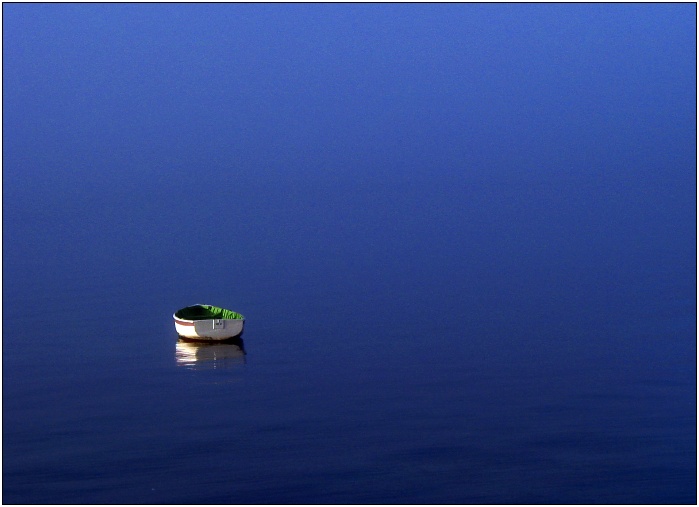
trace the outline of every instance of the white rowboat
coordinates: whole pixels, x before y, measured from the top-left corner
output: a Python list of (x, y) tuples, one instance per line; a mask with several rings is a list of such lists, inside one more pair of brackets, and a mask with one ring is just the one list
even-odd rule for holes
[(207, 341), (219, 341), (236, 337), (242, 334), (245, 320), (243, 315), (223, 308), (210, 305), (194, 305), (180, 309), (173, 314), (176, 330), (179, 336), (185, 339)]

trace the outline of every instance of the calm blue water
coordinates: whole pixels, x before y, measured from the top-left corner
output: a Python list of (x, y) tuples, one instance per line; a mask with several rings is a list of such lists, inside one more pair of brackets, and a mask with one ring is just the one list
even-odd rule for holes
[[(324, 503), (696, 503), (696, 6), (692, 4), (419, 4), (251, 5), (237, 4), (3, 4), (3, 503)], [(247, 316), (243, 343), (205, 347), (178, 342), (171, 316), (181, 306), (202, 302), (224, 306)]]

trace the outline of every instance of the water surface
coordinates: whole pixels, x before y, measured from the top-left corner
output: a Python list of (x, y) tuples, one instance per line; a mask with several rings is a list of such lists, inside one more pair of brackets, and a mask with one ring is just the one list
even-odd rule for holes
[[(3, 10), (3, 503), (467, 503), (696, 503), (696, 8), (692, 4), (476, 5), (325, 5), (5, 4)], [(172, 320), (173, 311), (196, 302), (224, 306), (247, 316), (240, 343), (199, 346), (178, 341)]]

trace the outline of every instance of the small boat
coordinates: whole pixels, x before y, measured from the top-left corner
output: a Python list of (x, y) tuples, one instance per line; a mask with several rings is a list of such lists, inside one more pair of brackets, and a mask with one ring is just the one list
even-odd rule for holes
[(186, 339), (208, 341), (219, 341), (233, 338), (242, 334), (245, 320), (244, 316), (236, 312), (215, 306), (198, 304), (177, 310), (173, 315), (176, 330), (179, 336)]

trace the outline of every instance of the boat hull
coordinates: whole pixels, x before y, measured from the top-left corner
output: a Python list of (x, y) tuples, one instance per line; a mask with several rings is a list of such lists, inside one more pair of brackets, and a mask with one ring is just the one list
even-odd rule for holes
[(216, 319), (190, 320), (178, 318), (173, 316), (176, 330), (179, 336), (192, 340), (211, 341), (218, 341), (230, 339), (241, 335), (244, 327), (244, 319)]

